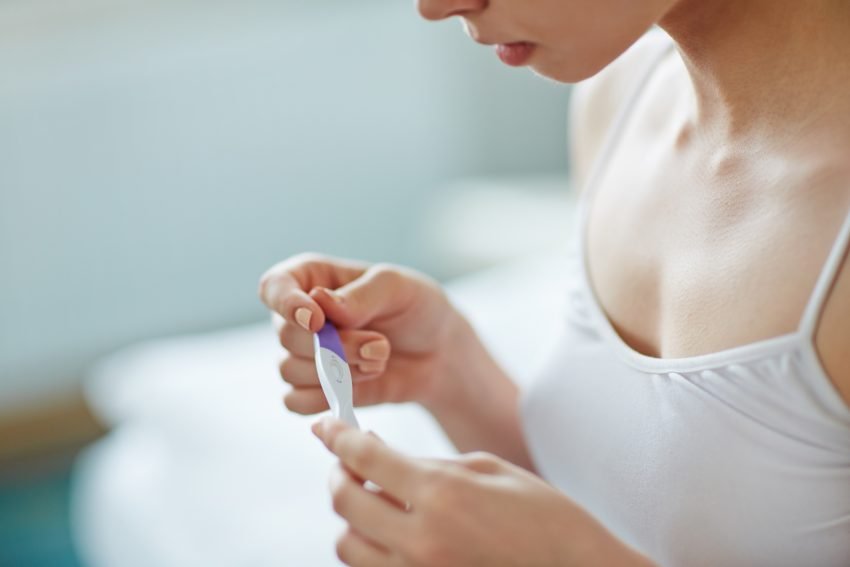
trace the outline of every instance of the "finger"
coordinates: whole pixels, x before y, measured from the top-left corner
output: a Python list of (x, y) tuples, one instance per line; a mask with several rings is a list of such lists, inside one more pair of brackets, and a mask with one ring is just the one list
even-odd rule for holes
[(446, 458), (428, 459), (423, 462), (428, 463), (433, 463), (439, 467), (461, 467), (472, 472), (484, 475), (495, 475), (504, 471), (506, 466), (505, 462), (492, 454), (484, 452), (477, 451), (459, 455), (453, 458)]
[[(398, 501), (390, 494), (377, 485), (370, 481), (365, 480), (356, 475), (355, 473), (340, 463), (340, 465), (350, 477), (367, 491), (375, 495), (391, 505), (403, 511), (408, 512), (410, 511), (410, 506), (406, 503)], [(369, 430), (368, 434), (380, 439), (375, 433)]]
[(311, 290), (310, 295), (332, 319), (345, 327), (358, 328), (379, 317), (388, 317), (404, 311), (414, 298), (414, 288), (411, 278), (405, 275), (402, 269), (384, 264), (377, 264), (367, 269), (360, 277), (332, 291), (326, 287), (318, 287)]
[(271, 311), (271, 318), (273, 326), (279, 334), (282, 328), (285, 323), (285, 319), (278, 313), (274, 311)]
[(332, 469), (329, 483), (335, 512), (344, 519), (359, 533), (386, 548), (393, 549), (407, 537), (407, 531), (410, 515), (380, 495), (367, 489), (339, 463)]
[[(407, 400), (403, 395), (404, 389), (399, 387), (404, 378), (395, 370), (391, 371), (387, 369), (376, 376), (364, 373), (354, 368), (352, 369), (353, 385), (353, 406), (358, 407), (364, 407), (387, 403), (399, 403)], [(312, 415), (328, 410), (329, 406), (316, 378), (316, 383), (308, 383), (295, 387), (284, 396), (284, 405), (291, 411), (304, 415)]]
[(341, 421), (327, 417), (314, 424), (313, 430), (331, 452), (338, 456), (343, 465), (362, 479), (374, 482), (398, 501), (405, 502), (410, 500), (421, 474), (420, 470), (413, 460), (400, 454), (375, 437), (353, 428)]
[[(283, 399), (285, 407), (292, 412), (304, 415), (312, 415), (329, 410), (329, 405), (320, 385), (313, 386), (295, 387), (285, 394)], [(354, 405), (359, 407), (380, 404), (382, 400), (379, 393), (380, 389), (375, 387), (375, 383), (382, 380), (370, 380), (366, 382), (354, 383)], [(359, 386), (367, 386), (365, 395), (363, 395), (363, 389)]]
[(357, 370), (353, 373), (357, 377), (354, 382), (354, 406), (368, 406), (384, 403), (402, 403), (410, 401), (412, 397), (416, 395), (416, 389), (428, 387), (418, 375), (434, 375), (429, 369), (434, 365), (418, 357), (395, 356), (386, 362), (385, 368), (376, 375), (369, 374), (369, 369), (364, 367), (365, 363), (357, 365)]
[(279, 313), (289, 320), (294, 321), (294, 314), (300, 308), (306, 308), (313, 315), (308, 327), (314, 331), (320, 329), (324, 322), (323, 315), (313, 310), (317, 307), (305, 292), (319, 285), (336, 288), (361, 276), (369, 267), (364, 263), (308, 253), (294, 256), (274, 266), (262, 275), (259, 286), (259, 294), (261, 299), (271, 310)]
[(301, 287), (297, 279), (287, 272), (283, 272), (268, 276), (264, 276), (260, 288), (261, 299), (269, 308), (283, 317), (286, 322), (302, 327), (306, 331), (318, 331), (324, 325), (325, 319), (324, 313), (318, 305)]
[(310, 387), (319, 387), (320, 385), (314, 359), (297, 357), (290, 354), (285, 354), (282, 358), (279, 367), (280, 374), (283, 380), (289, 384), (297, 388)]
[(340, 331), (341, 339), (344, 346), (347, 358), (351, 362), (357, 363), (370, 362), (385, 362), (391, 357), (391, 346), (389, 341), (386, 336), (379, 332), (367, 330), (357, 330), (345, 329)]
[(390, 567), (398, 564), (388, 552), (369, 541), (350, 527), (338, 540), (336, 546), (336, 552), (339, 559), (346, 565), (353, 567)]
[(329, 410), (329, 405), (320, 387), (316, 386), (314, 387), (294, 388), (285, 394), (283, 399), (285, 407), (292, 412), (302, 415), (313, 415)]
[(354, 379), (361, 378), (370, 379), (378, 377), (382, 374), (386, 367), (385, 362), (361, 362), (352, 368), (352, 375)]
[[(315, 359), (298, 357), (287, 353), (283, 355), (279, 364), (279, 372), (284, 381), (295, 387), (314, 387), (320, 385)], [(355, 383), (366, 380), (372, 380), (380, 376), (386, 370), (386, 363), (380, 362), (365, 362), (350, 367), (353, 382)]]
[(305, 330), (303, 326), (297, 323), (296, 324), (286, 321), (279, 327), (278, 336), (282, 347), (292, 354), (301, 357), (313, 357), (314, 353), (313, 336), (312, 332)]
[[(339, 333), (348, 364), (358, 364), (362, 362), (384, 362), (390, 357), (391, 351), (390, 343), (384, 335), (375, 331), (359, 329), (340, 329)], [(281, 345), (288, 351), (297, 356), (306, 358), (314, 356), (313, 333), (306, 331), (301, 325), (284, 322), (280, 325), (278, 333)]]

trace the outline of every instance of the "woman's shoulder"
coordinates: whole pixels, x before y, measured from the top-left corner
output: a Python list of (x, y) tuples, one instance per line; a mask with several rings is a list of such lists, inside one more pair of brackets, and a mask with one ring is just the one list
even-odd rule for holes
[(570, 105), (569, 133), (570, 141), (570, 156), (573, 186), (579, 189), (583, 188), (590, 170), (599, 154), (620, 109), (633, 96), (641, 81), (660, 52), (671, 46), (673, 41), (665, 32), (657, 28), (653, 28), (617, 59), (593, 77), (577, 84), (573, 90)]

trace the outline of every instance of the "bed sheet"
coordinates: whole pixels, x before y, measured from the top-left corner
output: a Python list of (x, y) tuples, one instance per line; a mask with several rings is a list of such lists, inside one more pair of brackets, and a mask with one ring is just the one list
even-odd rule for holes
[[(137, 345), (101, 362), (88, 380), (87, 399), (112, 432), (82, 455), (76, 467), (72, 507), (76, 543), (84, 562), (92, 567), (181, 566), (335, 566), (334, 541), (344, 524), (332, 513), (326, 478), (333, 460), (308, 430), (314, 419), (287, 413), (281, 401), (285, 389), (276, 372), (280, 348), (268, 322), (252, 326)], [(521, 385), (529, 379), (561, 321), (565, 267), (561, 254), (548, 254), (455, 281), (447, 287), (456, 305), (465, 312), (495, 356)], [(359, 409), (360, 423), (409, 455), (450, 456), (455, 451), (430, 416), (416, 405), (410, 404)]]

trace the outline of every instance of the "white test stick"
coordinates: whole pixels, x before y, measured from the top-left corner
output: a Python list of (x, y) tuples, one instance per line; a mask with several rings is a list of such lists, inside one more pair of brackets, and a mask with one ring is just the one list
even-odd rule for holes
[(329, 404), (333, 416), (358, 429), (359, 425), (353, 410), (353, 393), (352, 378), (337, 329), (333, 324), (327, 321), (321, 330), (313, 335), (315, 354), (315, 363), (323, 392)]

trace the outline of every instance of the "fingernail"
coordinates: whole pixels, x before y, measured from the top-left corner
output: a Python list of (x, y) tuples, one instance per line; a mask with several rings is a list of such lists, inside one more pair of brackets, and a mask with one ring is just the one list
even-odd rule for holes
[(306, 330), (310, 331), (310, 324), (312, 316), (312, 312), (307, 308), (301, 307), (296, 310), (295, 317), (297, 322)]
[(321, 438), (322, 430), (322, 423), (321, 421), (317, 421), (312, 424), (311, 429), (312, 433), (316, 436), (320, 438)]
[(384, 368), (384, 363), (380, 362), (362, 362), (358, 364), (358, 367), (362, 373), (367, 374), (371, 374), (381, 372)]
[(385, 340), (376, 340), (364, 344), (360, 349), (360, 356), (365, 359), (370, 360), (381, 361), (386, 360), (389, 356), (389, 343)]

